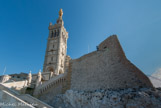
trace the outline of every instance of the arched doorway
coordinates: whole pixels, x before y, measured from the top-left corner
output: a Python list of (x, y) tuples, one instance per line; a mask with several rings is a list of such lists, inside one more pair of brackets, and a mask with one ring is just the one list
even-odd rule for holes
[(50, 72), (49, 78), (53, 77), (53, 76), (55, 73), (53, 68), (52, 67), (48, 67), (47, 70), (47, 72)]
[(45, 77), (43, 76), (42, 75), (41, 81), (42, 83), (46, 81)]
[(53, 72), (54, 74), (54, 69), (52, 67), (48, 67), (47, 70), (47, 72)]
[(62, 74), (63, 72), (61, 68), (59, 71), (59, 74)]

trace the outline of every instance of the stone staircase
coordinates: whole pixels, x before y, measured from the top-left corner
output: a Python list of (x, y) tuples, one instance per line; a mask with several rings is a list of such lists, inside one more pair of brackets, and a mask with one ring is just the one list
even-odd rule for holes
[[(16, 108), (53, 108), (53, 107), (33, 97), (27, 94), (19, 94), (19, 93), (12, 90), (6, 87), (2, 84), (0, 84), (0, 102), (4, 102), (4, 103), (8, 102), (9, 104), (9, 102), (20, 103), (23, 105), (26, 105), (24, 106), (16, 106)], [(2, 98), (6, 97), (5, 98), (5, 99)], [(1, 106), (2, 108), (4, 107), (2, 106)], [(9, 107), (12, 108), (12, 106)]]

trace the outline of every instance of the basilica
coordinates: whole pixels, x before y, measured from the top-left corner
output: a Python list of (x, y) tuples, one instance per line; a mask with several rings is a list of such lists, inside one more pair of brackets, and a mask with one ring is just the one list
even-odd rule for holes
[[(141, 90), (138, 88), (154, 89), (152, 84), (146, 75), (127, 59), (118, 39), (117, 35), (112, 35), (99, 44), (96, 51), (84, 55), (79, 58), (75, 59), (71, 59), (69, 55), (67, 55), (67, 48), (68, 32), (64, 26), (63, 15), (63, 11), (64, 10), (60, 9), (58, 18), (55, 24), (50, 23), (48, 28), (49, 30), (44, 62), (42, 71), (40, 70), (37, 74), (33, 74), (30, 71), (28, 74), (24, 73), (7, 75), (0, 76), (1, 81), (0, 86), (0, 102), (5, 104), (0, 106), (2, 108), (4, 108), (6, 103), (12, 103), (16, 104), (16, 108), (106, 108), (109, 106), (105, 104), (105, 107), (103, 107), (99, 102), (92, 100), (96, 103), (91, 103), (87, 100), (83, 93), (90, 95), (94, 95), (90, 93), (98, 92), (99, 90), (103, 90), (97, 97), (102, 97), (104, 92), (108, 90), (122, 90), (126, 89), (125, 91), (130, 89)], [(9, 108), (13, 108), (12, 104)], [(101, 98), (97, 99), (101, 101)], [(127, 108), (132, 108), (131, 106)], [(84, 96), (83, 98), (80, 96)]]

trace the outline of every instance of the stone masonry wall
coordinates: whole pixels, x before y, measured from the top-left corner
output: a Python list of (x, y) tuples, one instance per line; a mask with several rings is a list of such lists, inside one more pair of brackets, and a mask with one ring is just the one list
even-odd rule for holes
[(52, 87), (53, 88), (49, 88), (46, 90), (47, 91), (43, 93), (37, 98), (44, 102), (50, 105), (51, 102), (49, 101), (51, 101), (55, 98), (53, 97), (59, 94), (62, 94), (63, 87), (63, 83), (58, 83), (58, 84)]
[(72, 66), (71, 83), (71, 88), (69, 89), (78, 90), (94, 90), (102, 88), (103, 89), (107, 89), (109, 88), (114, 89), (121, 88), (125, 88), (144, 87), (153, 87), (149, 79), (134, 65), (127, 60), (125, 55), (118, 40), (116, 35), (112, 36), (111, 36), (101, 43), (98, 48), (99, 48), (98, 51), (93, 52), (89, 54), (83, 56), (78, 59), (72, 60), (71, 61)]

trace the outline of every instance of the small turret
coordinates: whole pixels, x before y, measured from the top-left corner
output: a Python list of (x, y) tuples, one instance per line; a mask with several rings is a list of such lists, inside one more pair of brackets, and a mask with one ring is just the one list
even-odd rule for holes
[(4, 75), (4, 77), (3, 75), (0, 82), (3, 83), (7, 82), (7, 81), (12, 77), (8, 75)]
[(32, 80), (32, 77), (31, 70), (28, 75), (28, 80), (27, 78), (28, 82), (28, 85), (30, 85)]
[(51, 23), (50, 21), (49, 26), (52, 26), (52, 22)]
[(39, 70), (37, 79), (36, 83), (36, 87), (38, 87), (41, 83), (42, 74), (41, 76), (41, 70)]

